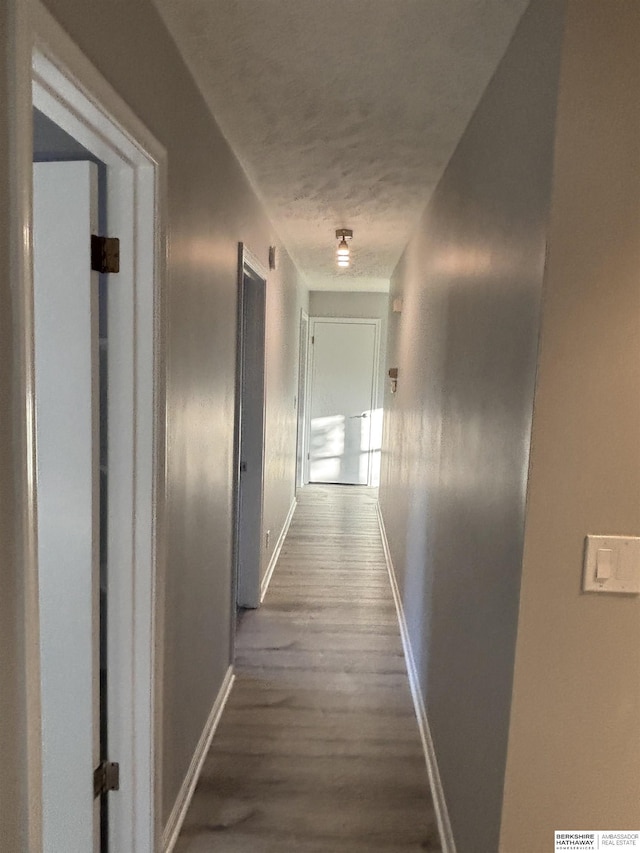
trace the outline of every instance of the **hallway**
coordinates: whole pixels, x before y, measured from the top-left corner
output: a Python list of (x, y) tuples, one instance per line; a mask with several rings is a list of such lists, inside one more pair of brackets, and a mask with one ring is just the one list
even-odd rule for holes
[(406, 673), (401, 641), (376, 518), (376, 490), (356, 487), (309, 486), (298, 494), (298, 505), (263, 606), (243, 614), (238, 631), (236, 657), (237, 678), (198, 784), (174, 853), (400, 853), (440, 851), (436, 821)]

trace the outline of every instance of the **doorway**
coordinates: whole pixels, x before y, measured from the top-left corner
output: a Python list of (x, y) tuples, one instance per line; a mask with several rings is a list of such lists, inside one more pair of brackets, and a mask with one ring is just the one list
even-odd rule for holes
[(309, 379), (310, 397), (307, 430), (308, 482), (349, 485), (370, 485), (372, 472), (372, 423), (377, 413), (377, 374), (380, 320), (374, 319), (330, 318), (314, 318), (310, 320), (311, 341), (309, 363)]
[[(31, 103), (23, 105), (22, 144), (31, 139), (32, 105), (56, 136), (77, 149), (71, 155), (56, 149), (48, 160), (79, 160), (38, 164), (32, 176), (23, 162), (22, 183), (34, 187), (33, 198), (25, 197), (21, 216), (34, 227), (34, 254), (28, 239), (24, 242), (24, 288), (34, 303), (34, 322), (24, 330), (31, 341), (31, 377), (24, 396), (37, 415), (30, 436), (38, 474), (28, 495), (29, 510), (39, 537), (33, 617), (39, 624), (40, 644), (30, 649), (31, 665), (40, 671), (40, 711), (32, 716), (34, 740), (42, 742), (42, 776), (34, 789), (42, 792), (42, 830), (34, 826), (34, 838), (42, 833), (44, 853), (126, 850), (141, 853), (157, 848), (160, 816), (158, 808), (160, 663), (154, 649), (161, 645), (161, 524), (164, 490), (162, 324), (161, 282), (164, 275), (164, 239), (165, 153), (39, 3), (34, 5), (30, 37), (38, 45), (31, 58)], [(92, 236), (104, 229), (121, 241), (117, 286), (100, 287), (92, 265)], [(102, 755), (100, 751), (100, 694), (103, 698)]]
[(259, 606), (263, 555), (262, 534), (264, 465), (266, 302), (266, 270), (244, 245), (239, 245), (238, 308), (237, 378), (236, 395), (236, 441), (235, 480), (236, 508), (234, 528), (234, 555), (236, 587), (235, 606), (241, 608), (255, 608)]

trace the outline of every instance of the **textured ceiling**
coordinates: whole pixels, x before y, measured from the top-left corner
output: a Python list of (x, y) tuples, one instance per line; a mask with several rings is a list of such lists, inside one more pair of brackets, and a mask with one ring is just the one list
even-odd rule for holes
[[(216, 0), (154, 0), (210, 108), (266, 206), (278, 232), (312, 289), (384, 290), (395, 265), (509, 41), (529, 0)], [(352, 267), (344, 273), (335, 269), (335, 228), (353, 228)]]

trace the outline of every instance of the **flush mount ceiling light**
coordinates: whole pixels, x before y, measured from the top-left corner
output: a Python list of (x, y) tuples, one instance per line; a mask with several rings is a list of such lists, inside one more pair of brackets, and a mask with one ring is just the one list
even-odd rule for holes
[(350, 264), (350, 255), (349, 242), (353, 236), (353, 231), (350, 229), (336, 229), (336, 238), (339, 242), (336, 252), (336, 257), (337, 265), (342, 268), (348, 268)]

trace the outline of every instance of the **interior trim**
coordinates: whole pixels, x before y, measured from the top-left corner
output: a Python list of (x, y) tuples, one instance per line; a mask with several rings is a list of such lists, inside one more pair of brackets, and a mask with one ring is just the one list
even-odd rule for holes
[(261, 587), (260, 604), (264, 601), (268, 588), (287, 534), (297, 505), (297, 500), (294, 495), (288, 513), (271, 557), (265, 574), (262, 580)]
[(162, 835), (161, 850), (165, 853), (171, 853), (177, 841), (197, 784), (202, 768), (221, 717), (235, 680), (232, 665), (227, 671), (200, 738)]

